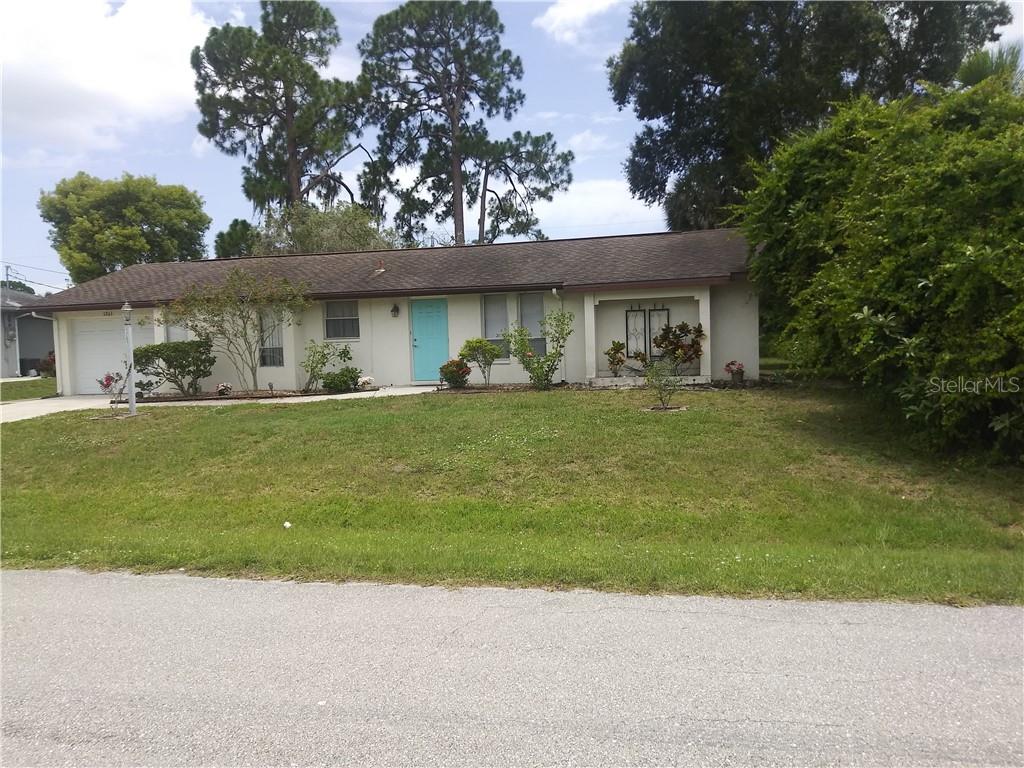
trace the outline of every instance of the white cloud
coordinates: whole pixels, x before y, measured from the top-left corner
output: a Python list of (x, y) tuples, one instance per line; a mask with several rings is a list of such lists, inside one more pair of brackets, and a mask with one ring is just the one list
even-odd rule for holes
[(213, 22), (187, 0), (128, 0), (117, 6), (102, 0), (74, 0), (70, 2), (5, 2), (0, 17), (0, 43), (4, 51), (3, 87), (4, 91), (3, 128), (8, 137), (28, 140), (34, 144), (56, 146), (63, 152), (121, 147), (123, 134), (136, 131), (145, 123), (179, 121), (195, 108), (194, 76), (188, 59), (192, 48), (201, 43)]
[(3, 167), (10, 169), (37, 169), (42, 168), (65, 169), (81, 165), (85, 158), (82, 153), (67, 153), (53, 152), (40, 148), (30, 148), (23, 152), (12, 154), (6, 152), (3, 156)]
[(558, 42), (576, 47), (582, 47), (586, 44), (587, 30), (591, 20), (609, 10), (618, 0), (558, 0), (541, 15), (533, 19), (532, 25), (541, 29)]
[(237, 4), (232, 6), (229, 16), (230, 16), (230, 22), (236, 26), (241, 26), (246, 24), (246, 15), (244, 9), (239, 5)]
[(622, 122), (625, 118), (622, 114), (615, 112), (611, 113), (592, 113), (591, 118), (592, 121), (597, 124), (610, 124)]
[(574, 182), (566, 193), (559, 194), (550, 202), (540, 202), (534, 207), (543, 231), (551, 238), (583, 237), (587, 236), (662, 231), (666, 229), (663, 212), (660, 207), (651, 207), (632, 197), (625, 179), (593, 179)]
[(356, 55), (342, 52), (339, 48), (334, 51), (329, 60), (327, 68), (322, 74), (326, 77), (334, 77), (346, 81), (354, 80), (361, 73), (361, 59)]
[(213, 146), (211, 142), (202, 135), (196, 135), (191, 143), (190, 150), (193, 156), (200, 159), (206, 156), (211, 147)]
[(568, 141), (568, 146), (582, 159), (590, 156), (596, 153), (605, 152), (615, 149), (618, 145), (605, 134), (595, 133), (588, 129), (571, 136)]

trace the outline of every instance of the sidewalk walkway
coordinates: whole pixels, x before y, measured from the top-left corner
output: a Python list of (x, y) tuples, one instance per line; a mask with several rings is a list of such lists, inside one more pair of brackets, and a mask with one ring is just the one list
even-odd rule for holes
[[(329, 400), (362, 399), (420, 394), (433, 391), (434, 385), (421, 386), (404, 386), (384, 387), (378, 390), (331, 395), (315, 395), (296, 397), (280, 397), (249, 400), (210, 400), (140, 403), (139, 408), (179, 406), (217, 406), (221, 407), (259, 403), (260, 404), (292, 405)], [(109, 398), (103, 395), (77, 395), (41, 399), (13, 401), (0, 405), (0, 423), (12, 422), (67, 411), (108, 408)]]

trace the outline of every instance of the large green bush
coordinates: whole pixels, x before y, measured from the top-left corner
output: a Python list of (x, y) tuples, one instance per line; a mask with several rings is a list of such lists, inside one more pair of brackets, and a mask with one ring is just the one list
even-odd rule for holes
[(1004, 456), (1020, 461), (1024, 452), (1024, 201), (1024, 99), (994, 78), (964, 91), (930, 88), (918, 95), (880, 105), (865, 98), (843, 106), (822, 130), (790, 139), (758, 173), (758, 185), (739, 209), (743, 230), (755, 248), (750, 271), (760, 289), (769, 325), (782, 330), (782, 341), (797, 364), (811, 371), (846, 376), (875, 390), (933, 438), (946, 446), (994, 446)]
[(212, 353), (212, 342), (207, 338), (188, 341), (176, 341), (140, 346), (134, 350), (135, 369), (141, 377), (150, 379), (151, 383), (150, 389), (154, 389), (164, 382), (171, 384), (181, 395), (194, 395), (200, 392), (201, 380), (212, 375), (212, 370), (217, 358)]

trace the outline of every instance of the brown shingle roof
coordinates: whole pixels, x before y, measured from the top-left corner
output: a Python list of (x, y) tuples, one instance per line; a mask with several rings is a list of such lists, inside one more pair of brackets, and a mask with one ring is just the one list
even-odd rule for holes
[[(453, 247), (278, 256), (133, 265), (46, 298), (46, 307), (54, 309), (118, 307), (126, 300), (139, 307), (171, 302), (192, 287), (220, 283), (231, 268), (242, 267), (259, 276), (270, 275), (307, 283), (310, 298), (390, 296), (554, 288), (574, 290), (602, 287), (721, 282), (746, 271), (747, 243), (735, 229), (690, 231)], [(376, 273), (382, 263), (385, 271)]]
[(49, 297), (42, 297), (37, 295), (24, 292), (3, 287), (0, 291), (0, 304), (3, 310), (20, 310), (26, 312), (33, 311), (46, 305)]

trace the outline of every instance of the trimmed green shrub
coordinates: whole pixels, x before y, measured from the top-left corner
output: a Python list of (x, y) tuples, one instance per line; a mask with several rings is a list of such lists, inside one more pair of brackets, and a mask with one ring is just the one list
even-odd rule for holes
[(485, 386), (489, 385), (491, 369), (494, 362), (502, 357), (504, 353), (501, 347), (486, 339), (480, 338), (467, 339), (460, 350), (460, 357), (466, 361), (477, 365), (484, 379)]
[(356, 391), (358, 388), (358, 383), (362, 373), (361, 369), (351, 366), (346, 366), (336, 372), (332, 372), (324, 373), (322, 377), (324, 389), (331, 393), (340, 393)]
[(212, 375), (212, 370), (217, 358), (212, 353), (212, 342), (208, 339), (169, 342), (140, 346), (134, 350), (135, 369), (139, 376), (149, 379), (153, 389), (165, 382), (169, 383), (182, 395), (194, 395), (200, 392), (201, 380)]

